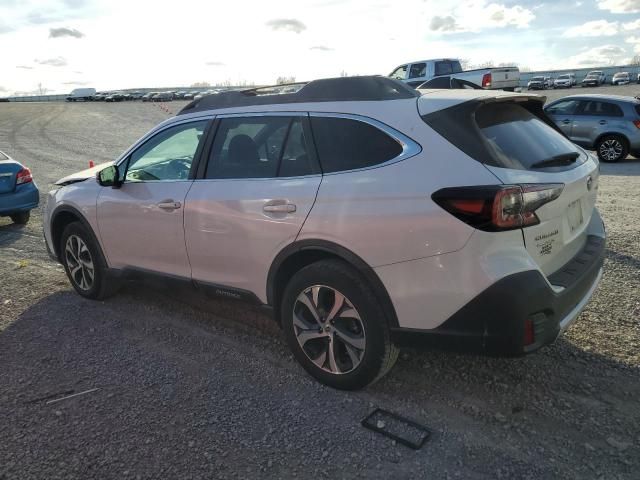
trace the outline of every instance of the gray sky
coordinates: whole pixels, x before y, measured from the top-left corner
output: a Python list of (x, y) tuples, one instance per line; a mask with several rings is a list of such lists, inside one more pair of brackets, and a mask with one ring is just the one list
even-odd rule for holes
[(578, 1), (486, 0), (451, 1), (435, 0), (355, 0), (183, 1), (167, 3), (145, 0), (0, 0), (0, 95), (37, 90), (39, 83), (51, 92), (67, 92), (74, 87), (91, 86), (99, 90), (149, 86), (186, 86), (196, 82), (248, 81), (259, 84), (274, 83), (278, 76), (294, 76), (300, 80), (348, 74), (388, 74), (396, 65), (413, 60), (442, 57), (457, 57), (470, 60), (472, 64), (513, 62), (533, 69), (588, 67), (624, 63), (640, 53), (640, 0), (582, 0)]

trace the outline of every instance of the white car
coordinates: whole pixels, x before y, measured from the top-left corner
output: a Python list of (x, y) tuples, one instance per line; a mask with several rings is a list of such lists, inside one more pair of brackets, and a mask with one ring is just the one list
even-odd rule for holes
[(554, 88), (572, 88), (576, 83), (576, 79), (575, 74), (571, 73), (567, 74), (563, 74), (558, 76), (554, 81)]
[(359, 389), (381, 377), (393, 366), (400, 346), (410, 344), (445, 346), (495, 354), (523, 355), (552, 342), (577, 318), (601, 280), (606, 233), (596, 206), (599, 171), (597, 158), (570, 142), (542, 111), (544, 97), (485, 90), (417, 90), (390, 78), (371, 76), (310, 81), (294, 93), (275, 93), (273, 88), (226, 92), (201, 98), (149, 132), (112, 163), (65, 177), (49, 195), (43, 221), (46, 243), (53, 257), (63, 265), (74, 289), (85, 298), (102, 299), (115, 291), (121, 279), (150, 275), (191, 286), (207, 294), (270, 306), (298, 362), (316, 379), (338, 389)]
[(627, 72), (619, 72), (615, 73), (612, 79), (612, 85), (628, 85), (630, 82), (630, 74)]

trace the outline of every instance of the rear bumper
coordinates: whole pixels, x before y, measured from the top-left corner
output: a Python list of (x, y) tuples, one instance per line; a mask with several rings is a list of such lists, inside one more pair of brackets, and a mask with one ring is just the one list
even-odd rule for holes
[[(604, 237), (590, 235), (582, 250), (561, 269), (546, 280), (541, 272), (534, 270), (519, 272), (503, 278), (484, 290), (437, 328), (428, 330), (397, 328), (392, 330), (392, 339), (398, 345), (433, 346), (498, 355), (520, 355), (534, 351), (554, 341), (578, 316), (593, 294), (601, 278), (606, 243)], [(525, 346), (525, 324), (528, 319), (533, 323), (534, 342)]]
[(0, 194), (0, 216), (4, 216), (21, 212), (29, 211), (37, 207), (39, 202), (39, 192), (36, 185), (33, 182), (21, 185), (18, 185), (14, 192), (10, 193)]

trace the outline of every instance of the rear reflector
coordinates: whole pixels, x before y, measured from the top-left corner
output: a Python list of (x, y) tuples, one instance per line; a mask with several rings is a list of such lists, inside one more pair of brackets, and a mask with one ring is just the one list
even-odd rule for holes
[(27, 168), (23, 168), (23, 169), (16, 173), (16, 185), (24, 184), (27, 183), (32, 182), (32, 176), (30, 170)]
[(524, 346), (528, 346), (533, 344), (535, 341), (535, 333), (534, 324), (532, 320), (530, 319), (526, 319), (525, 321), (524, 338)]
[(535, 213), (538, 208), (558, 198), (564, 188), (563, 184), (527, 184), (521, 185), (456, 187), (442, 189), (432, 195), (432, 199), (439, 205), (457, 218), (474, 227), (486, 231), (499, 231), (516, 229), (538, 224), (539, 220)]

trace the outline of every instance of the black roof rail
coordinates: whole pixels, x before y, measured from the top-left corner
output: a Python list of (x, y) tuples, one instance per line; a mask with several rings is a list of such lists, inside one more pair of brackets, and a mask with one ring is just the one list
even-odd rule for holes
[(177, 115), (192, 113), (208, 110), (259, 105), (285, 104), (315, 102), (344, 101), (376, 101), (415, 98), (420, 96), (419, 92), (406, 84), (397, 80), (381, 76), (359, 76), (357, 77), (343, 77), (323, 79), (284, 85), (279, 85), (242, 90), (225, 92), (205, 96), (186, 105)]

